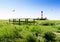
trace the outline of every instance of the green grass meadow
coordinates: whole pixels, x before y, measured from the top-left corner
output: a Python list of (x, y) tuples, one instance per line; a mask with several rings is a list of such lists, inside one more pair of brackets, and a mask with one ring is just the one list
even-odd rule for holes
[[(15, 24), (15, 25), (9, 22), (9, 20), (0, 20), (0, 42), (60, 42), (60, 20), (36, 20), (36, 23), (34, 24), (25, 24), (19, 25)], [(52, 36), (51, 37), (51, 35), (52, 35)]]

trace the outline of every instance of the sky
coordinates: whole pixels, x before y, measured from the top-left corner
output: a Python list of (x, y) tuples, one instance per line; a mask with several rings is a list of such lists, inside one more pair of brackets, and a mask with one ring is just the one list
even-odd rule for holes
[(38, 18), (39, 17), (40, 19), (41, 15), (41, 12), (42, 10), (44, 15), (42, 16), (46, 17), (51, 20), (60, 20), (60, 0), (0, 0), (0, 19), (4, 19), (15, 18)]

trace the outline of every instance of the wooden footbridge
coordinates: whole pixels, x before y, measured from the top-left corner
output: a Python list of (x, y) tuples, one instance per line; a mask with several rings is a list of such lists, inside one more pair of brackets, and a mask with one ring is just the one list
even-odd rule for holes
[(31, 18), (21, 18), (17, 19), (9, 19), (9, 23), (18, 24), (18, 25), (25, 24), (35, 24), (36, 20), (37, 19)]

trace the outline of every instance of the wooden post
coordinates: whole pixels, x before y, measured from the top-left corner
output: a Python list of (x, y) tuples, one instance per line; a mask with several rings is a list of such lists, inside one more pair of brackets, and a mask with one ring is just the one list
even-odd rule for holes
[(20, 18), (19, 20), (19, 26), (20, 24)]
[(33, 19), (33, 23), (35, 24), (35, 19)]
[(28, 19), (25, 19), (25, 23), (28, 24)]
[(15, 24), (16, 23), (16, 19), (13, 19), (13, 24)]

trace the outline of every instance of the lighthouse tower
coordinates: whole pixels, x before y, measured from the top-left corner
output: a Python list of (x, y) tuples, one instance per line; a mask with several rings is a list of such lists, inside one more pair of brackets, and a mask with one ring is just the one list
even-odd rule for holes
[(43, 11), (41, 11), (41, 19), (43, 19)]

